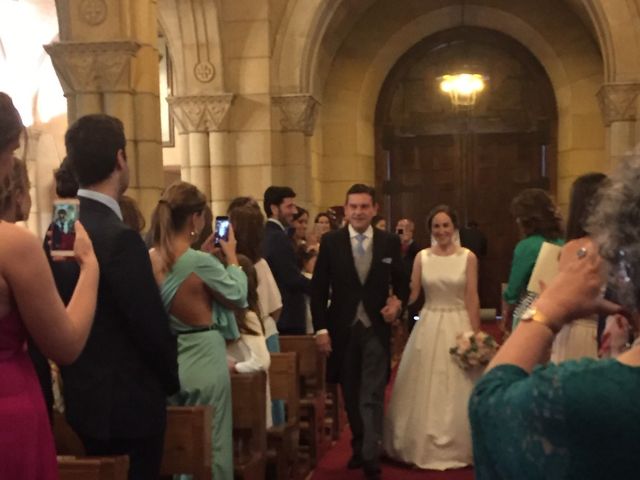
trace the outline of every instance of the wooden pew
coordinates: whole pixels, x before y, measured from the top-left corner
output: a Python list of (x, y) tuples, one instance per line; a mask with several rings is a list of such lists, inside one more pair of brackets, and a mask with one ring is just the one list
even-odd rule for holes
[(233, 417), (234, 471), (234, 477), (239, 480), (264, 480), (266, 472), (266, 462), (267, 458), (266, 445), (266, 372), (241, 373), (231, 374)]
[(267, 479), (288, 480), (294, 477), (296, 471), (298, 451), (299, 429), (299, 403), (300, 399), (299, 384), (299, 375), (297, 355), (294, 351), (286, 353), (272, 353), (269, 374), (269, 378), (272, 400), (284, 400), (286, 407), (286, 424), (272, 427), (267, 431), (267, 456), (268, 460)]
[(300, 381), (300, 415), (301, 419), (300, 426), (300, 437), (301, 443), (307, 443), (310, 467), (315, 467), (318, 461), (324, 453), (330, 442), (325, 433), (326, 388), (325, 384), (326, 368), (326, 358), (318, 352), (314, 336), (309, 334), (300, 336), (280, 336), (281, 352), (294, 352), (298, 354)]
[(93, 457), (58, 456), (58, 466), (59, 480), (128, 480), (129, 460), (127, 456), (123, 456)]
[(195, 480), (210, 480), (212, 475), (211, 471), (212, 465), (211, 443), (213, 407), (209, 406), (168, 406), (167, 411), (167, 423), (161, 469), (161, 475), (191, 474)]
[(327, 383), (326, 387), (327, 391), (326, 406), (325, 433), (334, 441), (338, 440), (343, 429), (347, 422), (346, 414), (341, 387), (337, 384), (331, 383)]

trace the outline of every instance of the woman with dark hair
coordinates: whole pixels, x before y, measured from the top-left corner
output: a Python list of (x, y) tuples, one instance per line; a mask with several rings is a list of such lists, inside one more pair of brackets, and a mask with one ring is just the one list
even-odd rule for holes
[[(5, 221), (0, 221), (0, 380), (0, 477), (28, 480), (45, 480), (58, 478), (55, 448), (41, 388), (35, 371), (26, 349), (27, 337), (31, 337), (43, 354), (60, 364), (69, 364), (76, 360), (84, 348), (92, 325), (97, 295), (99, 268), (90, 239), (80, 223), (76, 222), (75, 258), (79, 265), (79, 275), (74, 292), (66, 309), (57, 293), (51, 272), (39, 241), (27, 230)], [(24, 130), (19, 113), (8, 96), (0, 91), (0, 196), (4, 196), (6, 177), (13, 167), (13, 154), (20, 144), (20, 138)]]
[(263, 371), (267, 373), (266, 392), (266, 427), (269, 428), (273, 426), (270, 388), (268, 375), (271, 358), (266, 345), (264, 326), (262, 321), (258, 293), (258, 278), (254, 264), (246, 255), (238, 254), (239, 262), (248, 278), (247, 303), (247, 308), (236, 308), (234, 312), (240, 333), (240, 339), (227, 345), (227, 356), (230, 360), (233, 371), (239, 373), (245, 373)]
[(449, 349), (454, 346), (458, 335), (472, 330), (476, 332), (480, 330), (480, 314), (477, 287), (478, 261), (473, 252), (456, 244), (454, 238), (458, 225), (457, 217), (450, 207), (442, 204), (433, 209), (428, 218), (429, 233), (437, 240), (434, 246), (420, 251), (415, 257), (411, 280), (410, 304), (416, 301), (422, 288), (426, 300), (420, 314), (420, 319), (413, 328), (400, 362), (384, 426), (383, 444), (388, 456), (424, 469), (442, 470), (463, 467), (472, 463), (471, 435), (467, 415), (467, 406), (475, 377), (463, 371), (451, 358)]
[(160, 289), (163, 302), (170, 316), (172, 330), (178, 335), (178, 358), (180, 391), (168, 400), (173, 405), (211, 405), (215, 408), (212, 429), (212, 476), (217, 480), (233, 480), (233, 473), (231, 388), (226, 353), (225, 339), (234, 340), (240, 336), (232, 309), (246, 307), (247, 278), (240, 267), (236, 253), (236, 240), (231, 226), (228, 241), (220, 240), (220, 248), (226, 260), (226, 266), (214, 255), (190, 248), (204, 227), (205, 196), (194, 186), (185, 182), (176, 182), (166, 189), (152, 215), (151, 236), (153, 243), (150, 255), (155, 277)]
[[(585, 231), (587, 220), (591, 214), (598, 191), (607, 179), (606, 175), (599, 173), (590, 173), (578, 177), (573, 183), (570, 196), (569, 212), (567, 224), (567, 243), (562, 249), (560, 259), (560, 266), (576, 257), (576, 252), (590, 241), (587, 232)], [(577, 319), (563, 327), (556, 337), (552, 346), (551, 355), (551, 361), (558, 363), (565, 360), (578, 359), (584, 357), (597, 358), (598, 354), (597, 335), (597, 314), (590, 318)]]
[(120, 207), (124, 223), (135, 231), (141, 234), (146, 224), (144, 217), (135, 199), (127, 195), (121, 195), (118, 203)]
[(527, 286), (543, 242), (547, 242), (557, 245), (563, 245), (561, 220), (556, 206), (548, 193), (541, 189), (533, 188), (524, 190), (513, 199), (511, 206), (511, 212), (514, 217), (524, 239), (517, 244), (514, 251), (508, 283), (503, 295), (502, 306), (502, 328), (507, 331), (515, 329), (522, 314), (535, 299), (535, 293), (528, 291)]
[(309, 212), (305, 209), (299, 206), (296, 206), (296, 212), (293, 217), (291, 227), (292, 225), (291, 237), (294, 243), (294, 249), (297, 253), (299, 247), (306, 247), (307, 243), (307, 228), (309, 217)]
[[(636, 479), (640, 471), (640, 410), (637, 402), (640, 397), (640, 342), (636, 340), (628, 350), (616, 359), (586, 359), (543, 365), (554, 337), (563, 327), (577, 318), (587, 318), (597, 313), (610, 314), (622, 312), (622, 308), (603, 299), (601, 293), (604, 283), (603, 272), (608, 271), (610, 283), (625, 312), (637, 312), (640, 304), (640, 230), (637, 225), (640, 214), (640, 158), (632, 158), (621, 163), (609, 184), (604, 186), (585, 228), (591, 238), (575, 251), (573, 258), (561, 264), (559, 272), (523, 316), (519, 326), (501, 347), (475, 388), (469, 404), (469, 414), (472, 427), (476, 480), (505, 480), (525, 478), (529, 480), (565, 479), (569, 480)], [(637, 317), (632, 314), (632, 321), (637, 323)]]
[[(264, 218), (258, 205), (254, 202), (247, 202), (242, 206), (233, 208), (228, 212), (238, 242), (237, 251), (250, 259), (254, 265), (257, 277), (257, 293), (262, 324), (264, 328), (264, 334), (268, 351), (272, 353), (280, 352), (279, 336), (276, 324), (282, 309), (282, 298), (275, 280), (267, 262), (261, 255), (261, 246), (264, 227)], [(274, 400), (272, 404), (272, 417), (274, 426), (284, 423), (284, 403), (280, 400)]]

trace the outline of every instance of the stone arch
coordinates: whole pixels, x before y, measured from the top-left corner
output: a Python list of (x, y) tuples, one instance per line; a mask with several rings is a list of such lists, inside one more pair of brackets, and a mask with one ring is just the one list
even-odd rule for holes
[(223, 60), (218, 1), (212, 0), (200, 0), (195, 2), (186, 0), (158, 0), (158, 21), (167, 38), (171, 57), (174, 65), (175, 87), (174, 95), (198, 95), (225, 92), (225, 73)]
[[(314, 141), (313, 164), (314, 203), (319, 206), (326, 206), (341, 200), (345, 188), (355, 180), (374, 181), (374, 116), (376, 101), (386, 75), (404, 52), (429, 34), (464, 24), (495, 30), (510, 36), (529, 49), (545, 68), (553, 84), (558, 104), (559, 116), (558, 195), (562, 203), (567, 200), (569, 187), (575, 175), (587, 170), (606, 169), (604, 149), (605, 133), (595, 95), (602, 84), (604, 68), (596, 42), (577, 16), (565, 5), (549, 4), (537, 10), (546, 12), (543, 16), (527, 5), (512, 5), (508, 2), (494, 2), (491, 7), (467, 3), (462, 20), (460, 3), (430, 10), (421, 2), (408, 2), (404, 11), (394, 11), (391, 6), (380, 2), (372, 6), (354, 23), (348, 35), (342, 40), (326, 71), (321, 71), (327, 60), (315, 59), (314, 82), (302, 87), (313, 91), (323, 105)], [(555, 15), (561, 17), (561, 21), (556, 21)]]

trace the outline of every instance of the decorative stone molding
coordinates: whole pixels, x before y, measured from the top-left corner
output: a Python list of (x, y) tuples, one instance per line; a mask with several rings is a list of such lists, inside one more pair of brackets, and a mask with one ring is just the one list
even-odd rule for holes
[(603, 118), (604, 124), (607, 126), (614, 122), (623, 121), (633, 121), (637, 120), (638, 98), (640, 94), (640, 83), (628, 83), (624, 84), (607, 84), (602, 86), (598, 92), (597, 96)]
[(222, 131), (225, 127), (225, 121), (230, 107), (234, 99), (234, 94), (221, 94), (219, 95), (167, 97), (171, 112), (181, 133), (208, 132)]
[(54, 67), (62, 85), (65, 95), (69, 94), (124, 91), (129, 92), (133, 90), (131, 79), (131, 61), (136, 55), (140, 47), (140, 43), (129, 41), (115, 41), (111, 42), (59, 42), (46, 45), (44, 48), (51, 57)]
[(280, 120), (282, 131), (286, 132), (290, 131), (301, 132), (308, 136), (313, 135), (314, 128), (319, 106), (319, 102), (309, 94), (290, 94), (272, 97), (273, 104), (279, 107), (282, 115)]
[(85, 23), (92, 26), (97, 26), (104, 22), (107, 17), (108, 10), (105, 0), (82, 0), (79, 6), (80, 16)]

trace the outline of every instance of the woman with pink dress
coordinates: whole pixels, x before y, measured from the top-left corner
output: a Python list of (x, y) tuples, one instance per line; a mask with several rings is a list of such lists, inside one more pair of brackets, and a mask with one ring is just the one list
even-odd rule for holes
[[(72, 363), (81, 352), (86, 342), (92, 322), (96, 301), (99, 270), (90, 240), (80, 224), (76, 224), (77, 237), (74, 247), (76, 258), (80, 266), (80, 274), (74, 294), (66, 310), (58, 294), (40, 240), (23, 228), (0, 220), (0, 479), (45, 480), (58, 478), (54, 443), (43, 397), (33, 365), (27, 353), (27, 337), (31, 336), (44, 355), (61, 364)], [(20, 117), (9, 96), (0, 91), (0, 195), (6, 187), (4, 181), (13, 164), (13, 152), (18, 149), (24, 130)]]

